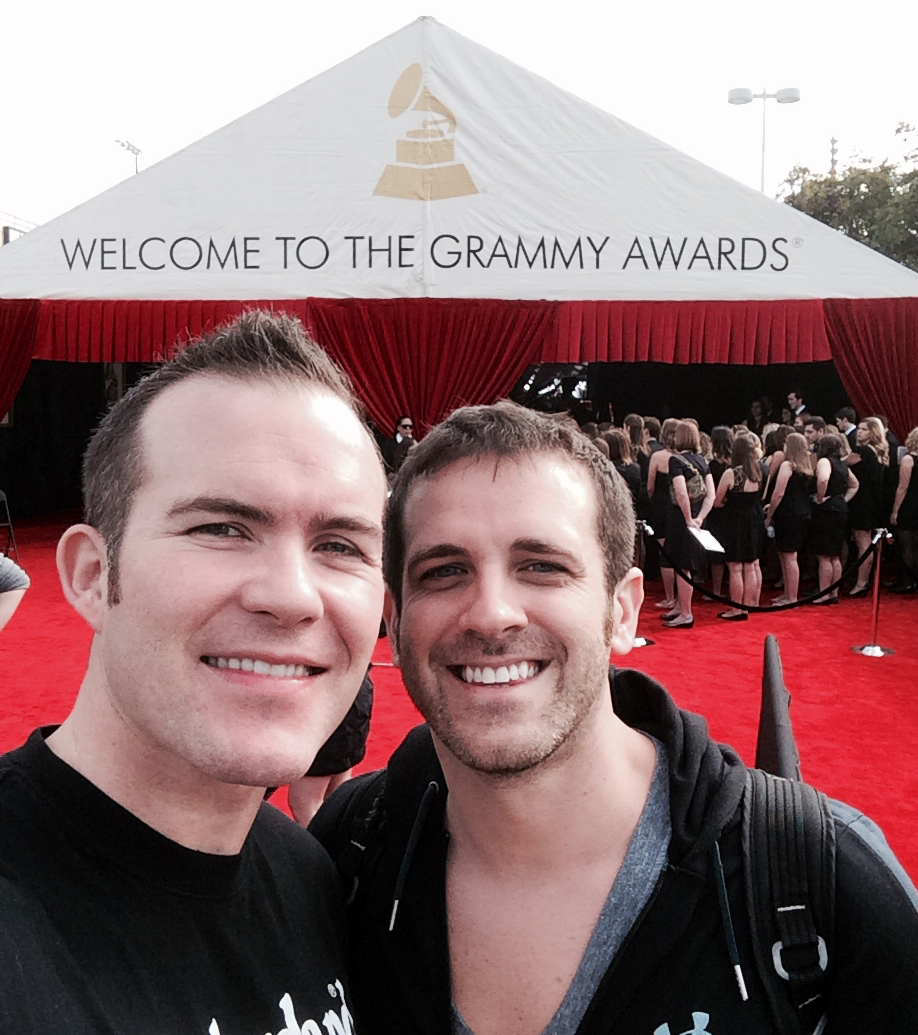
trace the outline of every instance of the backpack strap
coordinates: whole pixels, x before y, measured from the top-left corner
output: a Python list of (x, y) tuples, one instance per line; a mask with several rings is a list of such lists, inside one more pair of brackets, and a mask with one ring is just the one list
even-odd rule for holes
[(757, 966), (781, 1033), (821, 1033), (825, 1024), (825, 971), (834, 949), (835, 861), (835, 827), (826, 796), (806, 784), (751, 769), (747, 771), (743, 807), (743, 849), (747, 905)]
[(381, 805), (386, 783), (386, 770), (380, 770), (363, 778), (362, 785), (357, 788), (348, 802), (342, 814), (336, 820), (336, 837), (333, 844), (326, 844), (326, 848), (336, 864), (346, 896), (346, 904), (351, 906), (358, 892), (361, 873), (371, 873), (383, 846), (382, 828), (384, 811)]

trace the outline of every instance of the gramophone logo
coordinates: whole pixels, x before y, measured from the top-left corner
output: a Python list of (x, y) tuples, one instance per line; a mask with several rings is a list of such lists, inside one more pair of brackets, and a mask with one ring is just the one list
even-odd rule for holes
[(406, 68), (394, 85), (389, 100), (388, 111), (391, 118), (413, 117), (413, 123), (396, 142), (396, 164), (387, 165), (374, 190), (374, 195), (401, 199), (430, 201), (476, 194), (478, 190), (464, 164), (455, 161), (454, 145), (457, 123), (454, 115), (422, 82), (422, 65), (415, 63)]

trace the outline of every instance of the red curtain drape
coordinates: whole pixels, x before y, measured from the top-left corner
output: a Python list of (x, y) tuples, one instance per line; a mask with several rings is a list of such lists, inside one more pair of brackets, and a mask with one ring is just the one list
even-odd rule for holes
[(892, 430), (903, 440), (909, 431), (918, 424), (918, 298), (857, 299), (827, 299), (824, 303), (827, 330), (834, 360), (846, 390), (858, 414), (882, 412), (888, 417)]
[(408, 299), (378, 300), (333, 300), (311, 299), (309, 317), (316, 338), (350, 372), (375, 423), (390, 432), (398, 415), (409, 412), (424, 432), (458, 405), (492, 401), (507, 394), (529, 364), (537, 361), (551, 330), (557, 303), (536, 301)]
[(161, 358), (174, 342), (199, 335), (248, 308), (271, 308), (295, 314), (350, 374), (368, 411), (381, 428), (390, 431), (398, 414), (409, 411), (422, 428), (430, 427), (458, 404), (494, 399), (508, 393), (529, 363), (535, 362), (552, 330), (557, 303), (540, 301), (403, 299), (363, 300), (302, 299), (277, 301), (87, 300), (43, 301), (33, 357), (69, 361), (150, 362)]
[(529, 362), (793, 363), (834, 360), (847, 391), (859, 412), (885, 411), (900, 437), (918, 423), (918, 298), (868, 300), (690, 301), (578, 301), (568, 302), (448, 299), (229, 301), (197, 300), (0, 300), (0, 413), (7, 411), (33, 358), (73, 361), (154, 361), (177, 340), (197, 335), (251, 307), (271, 307), (297, 314), (351, 374), (373, 418), (386, 430), (404, 409), (425, 427), (462, 402), (488, 400), (507, 393)]
[(8, 412), (26, 376), (32, 357), (41, 304), (40, 300), (7, 300), (0, 303), (0, 418)]
[(821, 300), (705, 301), (594, 301), (559, 302), (556, 337), (539, 359), (544, 362), (628, 362), (754, 364), (811, 362), (831, 360), (832, 356), (826, 335)]

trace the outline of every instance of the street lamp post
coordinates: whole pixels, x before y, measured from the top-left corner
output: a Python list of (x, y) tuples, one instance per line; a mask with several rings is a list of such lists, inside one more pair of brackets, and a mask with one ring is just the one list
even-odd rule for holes
[(135, 170), (135, 174), (139, 173), (138, 157), (141, 152), (141, 150), (127, 140), (115, 140), (115, 142), (128, 151), (134, 156)]
[(761, 192), (765, 193), (765, 162), (766, 140), (766, 99), (774, 99), (780, 104), (797, 103), (800, 99), (800, 91), (796, 88), (789, 88), (781, 89), (773, 93), (768, 93), (764, 87), (762, 93), (754, 93), (748, 88), (736, 88), (730, 90), (728, 94), (728, 103), (736, 105), (748, 104), (755, 99), (763, 100), (762, 119), (761, 174), (760, 185)]

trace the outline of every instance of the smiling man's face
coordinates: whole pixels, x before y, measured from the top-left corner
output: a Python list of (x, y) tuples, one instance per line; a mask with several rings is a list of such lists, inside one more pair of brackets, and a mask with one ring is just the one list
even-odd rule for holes
[(204, 780), (273, 787), (301, 775), (353, 701), (375, 645), (382, 603), (381, 522), (386, 486), (371, 439), (345, 403), (319, 388), (199, 375), (166, 390), (150, 406), (142, 422), (143, 472), (120, 547), (120, 602), (104, 607), (96, 629), (95, 706), (111, 710), (125, 751), (167, 772), (197, 773)]
[[(492, 457), (460, 461), (412, 485), (405, 507), (405, 562), (400, 616), (389, 603), (388, 620), (407, 689), (441, 744), (468, 768), (500, 775), (527, 771), (550, 759), (585, 723), (600, 695), (608, 695), (608, 658), (615, 636), (626, 638), (618, 589), (610, 600), (598, 531), (595, 489), (584, 471), (561, 453), (542, 453), (498, 462)], [(636, 586), (639, 606), (640, 585), (630, 573), (623, 582)]]

